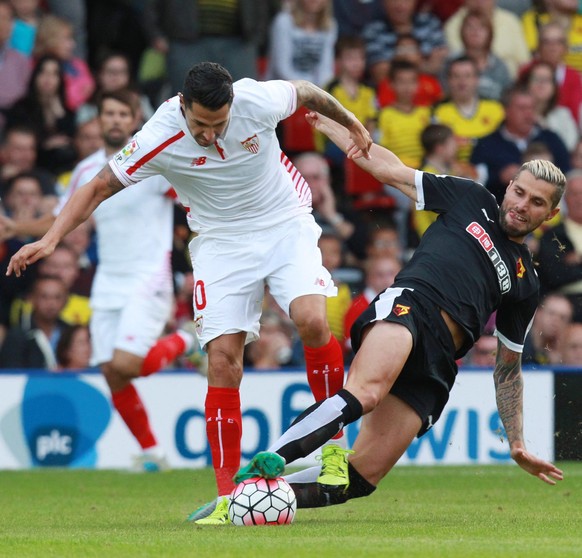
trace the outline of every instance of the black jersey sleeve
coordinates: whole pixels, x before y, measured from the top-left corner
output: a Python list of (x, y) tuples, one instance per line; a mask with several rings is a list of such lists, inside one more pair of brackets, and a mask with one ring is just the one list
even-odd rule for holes
[(501, 342), (513, 351), (521, 353), (523, 350), (524, 341), (531, 326), (537, 307), (539, 298), (537, 293), (519, 301), (507, 301), (501, 304), (496, 313), (496, 325), (497, 335)]
[(458, 203), (459, 199), (466, 195), (477, 187), (484, 189), (482, 185), (472, 180), (448, 175), (437, 175), (423, 171), (416, 179), (417, 191), (417, 198), (416, 209), (421, 210), (429, 210), (439, 213), (446, 213), (453, 206)]

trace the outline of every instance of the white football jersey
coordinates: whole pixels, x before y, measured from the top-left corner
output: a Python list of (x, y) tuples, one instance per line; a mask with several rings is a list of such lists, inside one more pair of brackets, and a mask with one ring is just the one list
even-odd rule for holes
[[(97, 233), (98, 267), (92, 286), (91, 301), (93, 307), (106, 308), (121, 308), (129, 295), (134, 293), (136, 288), (144, 288), (143, 283), (147, 281), (150, 292), (165, 291), (172, 286), (170, 257), (172, 242), (174, 200), (168, 194), (173, 187), (162, 176), (146, 179), (138, 186), (127, 188), (100, 204), (93, 214)], [(55, 210), (56, 215), (76, 190), (91, 180), (107, 162), (105, 150), (101, 149), (78, 164), (73, 172), (69, 187)]]
[(263, 229), (285, 221), (294, 216), (311, 212), (311, 193), (306, 182), (282, 152), (275, 131), (278, 122), (295, 112), (297, 97), (295, 87), (287, 81), (259, 82), (246, 78), (234, 83), (234, 96), (227, 128), (215, 144), (205, 148), (197, 144), (189, 131), (177, 96), (163, 103), (155, 114), (123, 149), (111, 159), (110, 166), (120, 181), (126, 186), (160, 173), (173, 185), (182, 204), (189, 208), (188, 223), (194, 232), (219, 234)]

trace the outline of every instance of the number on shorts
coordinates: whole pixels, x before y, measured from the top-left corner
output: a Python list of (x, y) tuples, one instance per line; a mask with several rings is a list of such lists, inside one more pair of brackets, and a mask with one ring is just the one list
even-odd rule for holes
[(197, 310), (203, 310), (206, 305), (206, 297), (204, 283), (200, 280), (196, 280), (194, 287), (194, 303)]

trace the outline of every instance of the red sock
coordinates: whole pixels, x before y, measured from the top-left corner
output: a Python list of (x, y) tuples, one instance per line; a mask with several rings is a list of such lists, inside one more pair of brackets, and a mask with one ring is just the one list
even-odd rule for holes
[[(330, 341), (325, 345), (321, 347), (315, 348), (304, 346), (304, 350), (308, 383), (316, 401), (320, 401), (334, 395), (343, 387), (344, 381), (344, 368), (343, 353), (340, 344), (334, 335), (331, 335)], [(343, 431), (334, 436), (334, 440), (343, 437)]]
[(228, 495), (234, 488), (233, 478), (240, 466), (241, 450), (242, 418), (240, 404), (239, 388), (221, 388), (209, 386), (205, 402), (206, 428), (207, 435), (210, 446), (218, 493), (219, 496)]
[(186, 349), (186, 343), (182, 337), (177, 333), (173, 333), (158, 340), (145, 357), (142, 366), (140, 373), (141, 376), (148, 376), (159, 371), (172, 362), (180, 355), (184, 353)]
[(140, 445), (144, 450), (154, 446), (157, 444), (155, 436), (151, 430), (147, 413), (140, 397), (134, 385), (130, 384), (121, 390), (112, 394), (112, 401), (114, 406)]

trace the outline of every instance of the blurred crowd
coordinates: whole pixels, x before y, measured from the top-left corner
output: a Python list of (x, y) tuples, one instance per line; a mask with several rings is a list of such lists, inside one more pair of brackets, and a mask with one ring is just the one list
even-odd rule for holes
[[(30, 267), (20, 280), (4, 274), (11, 255), (36, 237), (14, 235), (15, 223), (51, 213), (67, 190), (73, 168), (104, 145), (97, 106), (103, 93), (129, 89), (139, 107), (136, 130), (152, 115), (158, 105), (181, 89), (183, 77), (192, 64), (209, 59), (223, 64), (236, 79), (306, 79), (327, 90), (363, 122), (378, 143), (393, 151), (406, 165), (440, 174), (452, 174), (481, 181), (500, 202), (509, 181), (523, 162), (536, 158), (550, 159), (568, 175), (568, 185), (559, 216), (526, 240), (538, 264), (542, 299), (526, 342), (523, 364), (582, 366), (582, 11), (575, 0), (237, 0), (0, 0), (0, 368), (44, 368), (54, 371), (84, 369), (91, 364), (89, 295), (98, 258), (93, 225), (89, 221), (68, 235), (51, 256)], [(338, 296), (327, 300), (330, 328), (344, 348), (346, 363), (351, 361), (350, 325), (377, 294), (390, 285), (403, 264), (410, 258), (437, 214), (417, 212), (407, 199), (360, 170), (335, 146), (313, 132), (300, 110), (279, 125), (280, 145), (311, 186), (314, 214), (323, 231), (319, 242), (323, 259), (338, 287)], [(260, 338), (246, 347), (245, 366), (269, 370), (302, 365), (303, 353), (293, 325), (266, 291)], [(189, 231), (183, 209), (175, 205), (173, 239), (174, 313), (166, 328), (169, 333), (191, 320), (194, 285), (188, 253)], [(486, 332), (461, 364), (490, 367), (495, 363), (494, 315)], [(177, 361), (169, 365), (190, 366), (188, 360)]]

